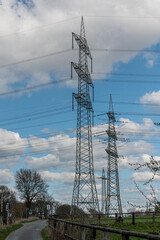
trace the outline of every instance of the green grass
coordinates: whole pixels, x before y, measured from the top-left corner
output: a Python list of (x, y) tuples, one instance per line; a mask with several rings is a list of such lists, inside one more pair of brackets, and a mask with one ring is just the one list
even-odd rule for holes
[(41, 233), (43, 240), (51, 240), (51, 239), (48, 235), (46, 228), (44, 228), (41, 232)]
[[(115, 223), (115, 218), (101, 218), (100, 223), (99, 225), (98, 223), (98, 219), (92, 218), (85, 219), (85, 222), (81, 220), (81, 222), (90, 224), (94, 224), (106, 227), (108, 227), (116, 229), (127, 229), (134, 232), (148, 233), (153, 232), (158, 232), (160, 236), (160, 216), (156, 216), (155, 219), (155, 223), (153, 223), (153, 219), (152, 216), (139, 216), (135, 218), (135, 225), (132, 225), (132, 218), (130, 217), (126, 217), (124, 218), (124, 222), (119, 223)], [(111, 240), (121, 240), (122, 238), (123, 237), (119, 234), (112, 234), (111, 232), (110, 237), (111, 235)], [(96, 240), (102, 240), (102, 233), (99, 231), (97, 231), (97, 235)], [(130, 240), (142, 240), (142, 238), (132, 237), (130, 237)], [(76, 219), (77, 221), (78, 223), (78, 219)]]
[(12, 232), (22, 227), (24, 225), (20, 223), (21, 224), (16, 224), (12, 226), (9, 226), (5, 228), (0, 230), (0, 240), (5, 240), (6, 237)]
[(5, 240), (6, 237), (12, 232), (24, 226), (22, 225), (25, 223), (34, 222), (32, 221), (36, 221), (39, 219), (33, 219), (35, 220), (31, 219), (33, 220), (29, 220), (21, 221), (20, 223), (12, 225), (13, 226), (8, 226), (4, 228), (0, 229), (0, 240)]
[(33, 219), (31, 220), (25, 220), (20, 222), (23, 223), (27, 223), (34, 222), (40, 219)]

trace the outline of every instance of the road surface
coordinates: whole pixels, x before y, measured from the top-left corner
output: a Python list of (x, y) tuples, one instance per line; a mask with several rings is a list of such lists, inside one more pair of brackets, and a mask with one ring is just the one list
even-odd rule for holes
[(41, 236), (41, 231), (46, 225), (46, 220), (40, 220), (33, 222), (29, 223), (25, 223), (23, 227), (11, 233), (6, 239), (7, 240), (43, 240), (43, 238)]

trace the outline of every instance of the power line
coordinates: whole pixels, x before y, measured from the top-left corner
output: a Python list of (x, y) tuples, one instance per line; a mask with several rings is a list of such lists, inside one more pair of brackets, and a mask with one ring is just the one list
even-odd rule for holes
[(28, 126), (20, 127), (9, 129), (9, 131), (15, 131), (25, 129), (38, 127), (50, 125), (55, 124), (65, 123), (68, 122), (74, 121), (77, 119), (67, 119), (65, 120), (57, 121), (53, 122), (49, 122), (41, 124), (32, 125)]
[[(136, 112), (138, 113), (134, 112), (120, 112), (122, 113), (118, 112), (115, 112), (115, 115), (121, 115), (119, 116), (124, 115), (129, 115), (144, 116), (160, 116), (160, 114), (156, 113), (140, 113)], [(94, 115), (95, 117), (100, 116), (106, 115), (107, 113), (108, 112), (104, 112), (96, 115)]]
[(143, 77), (160, 77), (160, 74), (153, 74), (139, 73), (123, 73), (119, 72), (115, 73), (111, 72), (93, 72), (93, 74), (101, 75), (104, 74), (108, 75), (123, 76), (132, 76), (136, 77), (134, 76)]
[[(159, 104), (153, 103), (143, 103), (129, 102), (121, 102), (117, 101), (119, 102), (114, 101), (114, 104), (123, 104), (134, 105), (138, 105), (143, 106), (141, 105), (150, 106), (155, 106), (160, 107), (160, 102)], [(95, 103), (108, 103), (108, 101), (95, 100)]]
[(13, 90), (13, 91), (6, 92), (0, 93), (0, 96), (4, 96), (13, 94), (17, 93), (24, 92), (31, 90), (35, 90), (34, 89), (46, 87), (51, 85), (60, 83), (69, 81), (72, 79), (68, 78), (64, 78), (66, 79), (61, 79), (52, 81), (47, 83), (34, 85), (34, 86), (22, 88)]
[(160, 50), (158, 49), (128, 49), (112, 48), (91, 48), (92, 51), (96, 51), (109, 52), (135, 52), (142, 53), (146, 52), (151, 53), (160, 53)]
[(146, 80), (142, 80), (128, 79), (106, 79), (108, 78), (102, 79), (95, 79), (93, 78), (94, 81), (101, 82), (108, 82), (115, 83), (119, 82), (134, 83), (149, 83), (156, 84), (160, 84), (160, 81), (156, 81), (150, 80), (152, 81)]
[(98, 16), (94, 15), (84, 15), (84, 17), (89, 18), (120, 18), (135, 19), (160, 19), (160, 17), (158, 16), (130, 16), (116, 15), (104, 15), (102, 16), (98, 15), (100, 16), (96, 15)]
[(63, 20), (57, 21), (58, 22), (53, 22), (48, 24), (36, 26), (33, 28), (28, 29), (21, 31), (9, 33), (4, 35), (0, 35), (0, 39), (2, 37), (7, 37), (15, 35), (23, 34), (29, 32), (38, 30), (42, 28), (51, 27), (54, 25), (58, 25), (56, 24), (67, 22), (65, 21), (70, 21), (74, 19), (81, 17), (79, 16), (74, 16), (74, 17)]
[(33, 61), (35, 61), (45, 58), (57, 55), (64, 53), (70, 52), (72, 50), (70, 49), (64, 49), (66, 50), (57, 51), (59, 52), (54, 52), (47, 54), (35, 57), (22, 60), (15, 62), (10, 63), (2, 65), (0, 65), (0, 68), (4, 68), (17, 65)]

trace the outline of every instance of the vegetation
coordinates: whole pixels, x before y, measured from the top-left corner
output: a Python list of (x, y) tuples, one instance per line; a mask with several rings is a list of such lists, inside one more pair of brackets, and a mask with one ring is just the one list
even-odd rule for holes
[(49, 228), (47, 227), (45, 227), (41, 232), (41, 234), (43, 238), (43, 240), (51, 240), (52, 238), (51, 237), (51, 233)]
[(0, 230), (0, 240), (5, 240), (6, 237), (12, 232), (22, 227), (24, 225), (22, 224), (14, 224), (16, 225), (6, 227), (6, 228)]
[(40, 174), (37, 171), (29, 169), (20, 169), (20, 170), (16, 172), (15, 181), (16, 179), (16, 187), (19, 193), (20, 198), (25, 201), (26, 209), (26, 215), (28, 216), (31, 209), (31, 206), (34, 201), (44, 198), (42, 197), (47, 194), (48, 185), (46, 183), (42, 178)]
[[(121, 229), (127, 229), (131, 231), (146, 233), (156, 232), (160, 233), (160, 221), (155, 223), (147, 222), (146, 223), (144, 219), (143, 218), (143, 222), (138, 222), (137, 224), (133, 225), (130, 223), (116, 223), (112, 225), (112, 228)], [(116, 234), (111, 234), (111, 240), (114, 239), (114, 240), (118, 240), (122, 239), (120, 235)], [(135, 239), (134, 237), (130, 237), (131, 240), (134, 239)], [(138, 239), (142, 239), (140, 238), (135, 238), (138, 240)]]
[[(23, 223), (30, 222), (38, 220), (36, 219), (30, 218), (32, 219), (29, 219), (25, 221), (20, 221), (19, 223), (9, 226), (1, 226), (0, 229), (0, 240), (5, 240), (8, 235), (12, 232), (22, 227), (23, 227)], [(50, 240), (49, 238), (48, 240)]]

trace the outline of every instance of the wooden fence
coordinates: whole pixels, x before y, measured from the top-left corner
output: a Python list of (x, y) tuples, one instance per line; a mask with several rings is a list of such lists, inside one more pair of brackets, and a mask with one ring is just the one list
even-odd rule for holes
[(98, 235), (98, 239), (105, 240), (110, 240), (110, 234), (113, 233), (120, 235), (120, 239), (125, 240), (129, 240), (131, 236), (133, 237), (145, 239), (154, 240), (160, 240), (160, 236), (158, 236), (158, 233), (142, 233), (130, 231), (126, 229), (124, 229), (120, 230), (107, 227), (105, 227), (93, 225), (84, 224), (76, 222), (66, 221), (64, 220), (51, 217), (48, 221), (49, 221), (48, 225), (52, 231), (54, 238), (54, 240), (69, 240), (67, 239), (76, 240), (96, 240), (97, 235)]

